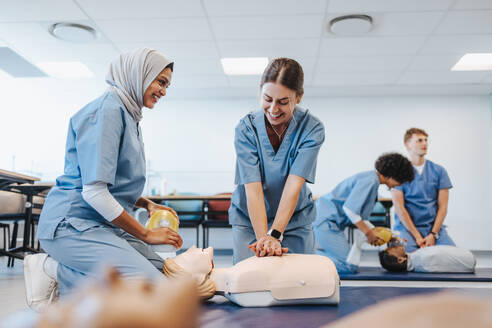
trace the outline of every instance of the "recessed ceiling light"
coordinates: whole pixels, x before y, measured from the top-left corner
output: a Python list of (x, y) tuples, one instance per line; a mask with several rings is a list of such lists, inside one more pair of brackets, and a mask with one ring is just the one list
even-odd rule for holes
[(61, 23), (56, 23), (50, 26), (49, 30), (50, 34), (59, 39), (65, 41), (73, 42), (78, 43), (84, 43), (92, 41), (98, 37), (97, 31), (93, 28), (89, 26), (76, 23), (69, 23), (63, 22)]
[(344, 16), (337, 17), (331, 20), (329, 24), (329, 30), (334, 34), (344, 36), (348, 36), (359, 35), (364, 34), (368, 32), (372, 29), (372, 17), (365, 15), (348, 15)]
[(221, 58), (221, 62), (225, 75), (261, 75), (268, 64), (268, 57), (243, 57), (241, 58)]
[(52, 77), (57, 78), (63, 79), (88, 78), (92, 78), (94, 75), (88, 68), (87, 66), (80, 62), (43, 62), (36, 65), (42, 70)]
[(460, 60), (452, 67), (451, 71), (473, 71), (492, 70), (492, 53), (469, 53), (460, 58)]

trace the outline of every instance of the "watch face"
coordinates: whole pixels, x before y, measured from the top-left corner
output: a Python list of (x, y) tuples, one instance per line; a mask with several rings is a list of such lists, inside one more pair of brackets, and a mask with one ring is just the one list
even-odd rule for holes
[(271, 233), (271, 236), (277, 239), (279, 239), (281, 236), (281, 232), (277, 230), (273, 229)]

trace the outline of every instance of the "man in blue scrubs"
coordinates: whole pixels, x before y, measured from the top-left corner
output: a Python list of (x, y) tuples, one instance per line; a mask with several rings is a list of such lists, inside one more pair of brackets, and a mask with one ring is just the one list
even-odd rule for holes
[(303, 74), (301, 66), (294, 60), (286, 58), (279, 58), (272, 61), (265, 70), (261, 83), (261, 103), (262, 109), (247, 115), (240, 121), (235, 130), (235, 146), (237, 158), (235, 180), (237, 187), (232, 194), (229, 215), (233, 236), (233, 261), (236, 263), (251, 256), (280, 256), (289, 250), (294, 253), (314, 253), (314, 235), (311, 224), (315, 218), (315, 208), (311, 193), (305, 182), (314, 183), (318, 153), (324, 141), (324, 128), (322, 123), (307, 110), (298, 106), (303, 94)]
[(400, 237), (408, 240), (405, 250), (410, 253), (419, 248), (436, 245), (447, 245), (456, 246), (447, 232), (444, 222), (447, 212), (449, 190), (452, 186), (450, 179), (445, 169), (441, 166), (425, 159), (428, 146), (428, 135), (423, 129), (411, 128), (404, 134), (404, 142), (415, 171), (415, 179), (410, 183), (406, 183), (392, 190), (392, 197), (396, 212), (395, 219), (396, 223), (394, 229), (400, 232)]
[(368, 219), (378, 198), (378, 189), (380, 184), (385, 184), (390, 189), (413, 179), (414, 173), (410, 161), (400, 154), (394, 153), (381, 155), (375, 162), (375, 170), (362, 172), (348, 178), (341, 182), (331, 192), (320, 197), (316, 202), (316, 220), (313, 224), (316, 238), (320, 247), (318, 254), (329, 257), (337, 267), (338, 272), (357, 272), (358, 266), (347, 261), (350, 250), (350, 246), (345, 236), (344, 230), (352, 223), (365, 234), (369, 243), (373, 245), (379, 245), (383, 242), (376, 234), (372, 228), (363, 221)]

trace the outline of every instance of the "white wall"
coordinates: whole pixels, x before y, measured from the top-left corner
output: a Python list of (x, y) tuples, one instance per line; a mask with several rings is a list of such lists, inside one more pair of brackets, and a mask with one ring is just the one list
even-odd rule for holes
[[(492, 249), (492, 238), (488, 238), (492, 230), (492, 191), (490, 185), (492, 178), (492, 137), (490, 104), (488, 97), (411, 97), (379, 98), (348, 98), (304, 99), (303, 104), (326, 124), (326, 141), (319, 155), (317, 179), (311, 190), (316, 194), (322, 194), (328, 191), (344, 178), (359, 171), (371, 169), (374, 161), (382, 152), (397, 151), (405, 154), (402, 140), (404, 131), (411, 126), (423, 128), (430, 134), (430, 144), (428, 158), (444, 166), (448, 171), (454, 185), (450, 198), (447, 222), (451, 234), (458, 245), (473, 249)], [(161, 104), (157, 110), (146, 113), (143, 127), (147, 153), (152, 168), (162, 171), (168, 182), (168, 190), (191, 191), (202, 193), (213, 193), (232, 189), (233, 175), (233, 130), (239, 118), (252, 109), (256, 108), (256, 99), (235, 101), (173, 101)]]
[[(317, 180), (312, 189), (315, 194), (324, 194), (344, 178), (359, 171), (371, 169), (376, 157), (386, 151), (404, 151), (402, 136), (406, 128), (414, 126), (426, 129), (430, 135), (430, 145), (428, 158), (446, 167), (455, 187), (451, 193), (447, 222), (451, 234), (459, 245), (467, 248), (492, 250), (492, 240), (489, 236), (492, 231), (492, 123), (489, 97), (371, 97), (346, 98), (305, 98), (303, 104), (326, 124), (326, 141), (319, 156)], [(146, 110), (144, 114), (143, 130), (149, 169), (160, 172), (168, 181), (167, 191), (191, 191), (208, 194), (232, 190), (234, 161), (233, 140), (234, 127), (240, 118), (249, 111), (257, 108), (257, 99), (253, 98), (245, 100), (225, 100), (163, 101), (152, 111)], [(15, 85), (3, 86), (0, 137), (1, 143), (0, 168), (36, 173), (51, 181), (62, 169), (68, 118), (83, 105), (104, 89), (103, 84), (96, 84), (91, 91), (77, 92), (77, 85), (70, 82), (55, 94), (51, 85), (39, 84), (39, 89), (23, 88), (20, 82)], [(11, 165), (15, 155), (15, 168)]]

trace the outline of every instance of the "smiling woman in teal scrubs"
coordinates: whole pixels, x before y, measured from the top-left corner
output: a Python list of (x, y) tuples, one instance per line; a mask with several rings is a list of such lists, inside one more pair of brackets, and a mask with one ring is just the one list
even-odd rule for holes
[(314, 253), (314, 235), (311, 223), (315, 220), (315, 208), (311, 193), (305, 182), (314, 183), (317, 159), (318, 154), (325, 137), (323, 124), (307, 110), (298, 106), (303, 96), (303, 69), (294, 59), (279, 58), (272, 61), (264, 71), (261, 81), (261, 109), (248, 114), (241, 119), (235, 130), (235, 148), (237, 157), (235, 180), (237, 187), (233, 193), (229, 213), (229, 219), (232, 226), (233, 240), (234, 264), (255, 254), (259, 256), (279, 256), (288, 251), (295, 253)]
[(139, 224), (130, 214), (135, 206), (145, 208), (150, 212), (167, 207), (156, 204), (141, 196), (145, 181), (145, 155), (140, 121), (143, 107), (153, 108), (159, 99), (164, 96), (172, 78), (173, 62), (154, 50), (145, 48), (123, 54), (111, 64), (106, 80), (109, 86), (106, 92), (80, 110), (70, 119), (66, 147), (64, 174), (58, 177), (46, 200), (40, 219), (37, 235), (46, 254), (39, 254), (26, 257), (24, 267), (28, 305), (39, 308), (51, 299), (57, 282), (61, 293), (65, 293), (85, 277), (97, 276), (96, 269), (102, 265), (114, 266), (126, 277), (141, 276), (152, 279), (162, 279), (162, 260), (150, 248), (149, 244), (171, 244), (178, 248), (182, 245), (182, 238), (169, 228), (148, 229)]

